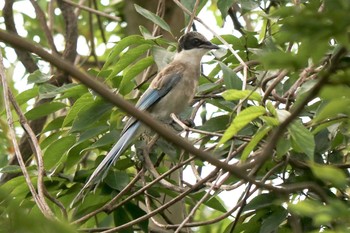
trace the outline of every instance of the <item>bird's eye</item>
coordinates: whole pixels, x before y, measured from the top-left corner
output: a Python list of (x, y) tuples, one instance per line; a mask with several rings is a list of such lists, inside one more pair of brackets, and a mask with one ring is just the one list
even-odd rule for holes
[(192, 45), (193, 44), (195, 46), (199, 46), (201, 43), (202, 42), (198, 39), (197, 38), (193, 39)]

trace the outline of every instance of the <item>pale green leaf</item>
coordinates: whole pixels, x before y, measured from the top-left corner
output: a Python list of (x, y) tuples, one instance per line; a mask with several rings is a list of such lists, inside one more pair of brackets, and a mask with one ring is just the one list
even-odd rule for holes
[(269, 112), (270, 113), (274, 116), (276, 117), (278, 116), (277, 113), (276, 109), (272, 103), (271, 101), (267, 101), (266, 103), (266, 107)]
[(78, 87), (79, 86), (81, 88), (79, 84), (73, 83), (69, 84), (65, 84), (59, 87), (51, 84), (46, 83), (39, 86), (39, 94), (40, 98), (51, 98), (55, 97), (59, 94), (63, 93), (73, 88), (74, 88), (75, 91), (77, 86)]
[(344, 172), (341, 170), (335, 167), (328, 165), (322, 165), (314, 163), (311, 163), (311, 169), (314, 175), (325, 182), (329, 182), (333, 184), (335, 187), (342, 188), (347, 184), (347, 178)]
[(231, 124), (227, 130), (225, 132), (219, 143), (219, 145), (223, 144), (235, 135), (248, 124), (255, 119), (260, 116), (266, 113), (266, 111), (264, 107), (260, 106), (252, 106), (245, 109), (238, 114), (233, 120)]
[(254, 91), (248, 90), (239, 90), (231, 89), (226, 91), (222, 94), (222, 95), (225, 100), (229, 100), (230, 101), (247, 99), (250, 100), (261, 101), (261, 95)]
[(260, 119), (267, 123), (269, 126), (278, 126), (279, 124), (279, 120), (274, 117), (266, 116), (261, 116)]
[(39, 88), (36, 86), (33, 87), (20, 93), (16, 96), (16, 100), (19, 105), (21, 105), (25, 103), (29, 100), (38, 96), (39, 92)]
[(241, 156), (241, 160), (244, 161), (247, 159), (249, 155), (253, 150), (256, 146), (265, 136), (272, 128), (268, 126), (264, 126), (260, 128), (252, 138), (251, 140), (244, 149)]
[(340, 114), (346, 114), (350, 113), (350, 99), (342, 98), (338, 98), (330, 101), (318, 112), (317, 111), (315, 118), (312, 120), (316, 123), (317, 123), (328, 118), (334, 118), (338, 116)]
[(22, 171), (19, 165), (7, 165), (7, 166), (0, 168), (0, 173), (4, 174), (5, 173), (12, 174), (21, 173)]
[(50, 78), (50, 76), (46, 74), (43, 74), (39, 69), (35, 71), (28, 76), (27, 81), (28, 79), (28, 84), (39, 83), (43, 83), (47, 82)]

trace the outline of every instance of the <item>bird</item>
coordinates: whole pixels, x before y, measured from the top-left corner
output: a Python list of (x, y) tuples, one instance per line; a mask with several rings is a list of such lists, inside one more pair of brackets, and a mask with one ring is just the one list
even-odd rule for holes
[[(184, 109), (192, 100), (196, 91), (201, 71), (201, 59), (206, 53), (213, 49), (219, 49), (219, 47), (208, 40), (201, 34), (195, 31), (191, 31), (186, 33), (180, 37), (175, 55), (172, 62), (165, 66), (156, 76), (136, 104), (135, 107), (142, 111), (148, 111), (155, 119), (165, 122), (171, 119), (169, 114), (180, 114)], [(111, 167), (131, 144), (134, 139), (144, 132), (147, 128), (136, 118), (130, 117), (126, 123), (122, 131), (119, 139), (102, 161), (97, 167), (87, 181), (83, 187), (74, 199), (72, 205), (84, 197), (88, 191), (101, 182)]]

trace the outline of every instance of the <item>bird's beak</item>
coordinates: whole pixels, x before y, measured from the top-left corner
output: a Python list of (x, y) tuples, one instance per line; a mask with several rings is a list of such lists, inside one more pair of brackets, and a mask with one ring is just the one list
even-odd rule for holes
[(209, 50), (213, 49), (217, 49), (221, 48), (217, 46), (218, 45), (212, 44), (212, 43), (208, 41), (207, 43), (204, 43), (199, 46), (200, 48), (209, 49)]

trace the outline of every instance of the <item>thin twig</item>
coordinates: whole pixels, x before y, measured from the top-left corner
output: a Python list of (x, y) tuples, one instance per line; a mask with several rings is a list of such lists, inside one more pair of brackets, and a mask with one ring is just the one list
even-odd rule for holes
[[(145, 147), (144, 152), (145, 152), (143, 157), (145, 165), (147, 169), (152, 175), (155, 179), (156, 178), (160, 177), (160, 174), (158, 173), (153, 165), (153, 164), (149, 157), (148, 149), (146, 148)], [(176, 192), (183, 192), (184, 190), (184, 189), (171, 183), (166, 180), (161, 179), (160, 181), (159, 179), (159, 183), (165, 187), (166, 188), (170, 190), (172, 190)]]
[(160, 212), (166, 209), (170, 206), (181, 200), (194, 190), (195, 190), (200, 187), (208, 180), (212, 178), (212, 176), (215, 176), (219, 169), (215, 169), (214, 171), (209, 174), (206, 178), (197, 183), (191, 188), (182, 193), (168, 202), (154, 210), (147, 214), (122, 225), (102, 232), (104, 233), (108, 233), (120, 231), (120, 230), (131, 226), (148, 219)]
[[(192, 157), (172, 168), (163, 174), (159, 177), (155, 179), (151, 182), (134, 193), (129, 196), (125, 199), (116, 205), (114, 205), (117, 200), (122, 196), (120, 193), (105, 205), (97, 210), (94, 211), (88, 214), (73, 222), (73, 224), (76, 224), (81, 223), (85, 221), (91, 217), (94, 216), (99, 213), (105, 211), (111, 212), (115, 209), (139, 195), (162, 179), (163, 179), (177, 169), (194, 159), (194, 157)], [(138, 178), (139, 180), (139, 176), (143, 173), (140, 173), (145, 171), (141, 170), (138, 174)], [(131, 184), (134, 180), (130, 182)]]
[(12, 93), (9, 89), (8, 92), (9, 98), (16, 112), (20, 119), (20, 122), (24, 130), (27, 134), (29, 137), (30, 142), (32, 146), (38, 168), (38, 182), (37, 180), (38, 195), (42, 201), (46, 211), (50, 213), (53, 217), (53, 214), (50, 209), (45, 200), (45, 191), (46, 189), (44, 183), (45, 170), (44, 169), (43, 154), (39, 144), (38, 140), (28, 122), (26, 118), (21, 110)]
[(73, 6), (78, 8), (89, 12), (95, 14), (118, 22), (121, 21), (121, 18), (116, 16), (113, 16), (97, 10), (90, 8), (80, 4), (78, 4), (72, 1), (68, 0), (61, 0)]
[(36, 16), (40, 23), (45, 34), (47, 41), (50, 46), (51, 50), (55, 53), (58, 53), (57, 49), (54, 43), (53, 37), (50, 30), (49, 26), (48, 26), (46, 18), (44, 13), (38, 4), (37, 1), (31, 0), (30, 1), (34, 8), (36, 15)]
[(186, 32), (189, 32), (191, 29), (194, 19), (194, 18), (196, 15), (198, 7), (200, 1), (198, 0), (196, 0), (195, 5), (194, 5), (192, 13), (190, 15), (190, 19), (187, 27)]
[(16, 135), (14, 125), (13, 118), (10, 106), (9, 90), (6, 79), (4, 66), (3, 65), (3, 60), (0, 52), (0, 73), (3, 89), (4, 102), (7, 116), (7, 120), (9, 127), (9, 133), (12, 141), (16, 156), (18, 161), (24, 177), (31, 193), (38, 207), (45, 217), (52, 219), (54, 216), (41, 194), (36, 193), (35, 187), (31, 181), (30, 177), (25, 164), (22, 157), (18, 143), (16, 139)]
[(264, 103), (270, 95), (272, 91), (282, 80), (288, 73), (288, 70), (281, 70), (271, 85), (269, 85), (269, 86), (265, 92), (264, 97), (263, 96), (262, 102)]
[(182, 129), (186, 131), (190, 131), (196, 133), (198, 133), (206, 135), (222, 137), (224, 135), (222, 134), (213, 132), (205, 131), (197, 129), (196, 129), (189, 127), (183, 123), (180, 119), (178, 119), (176, 115), (172, 113), (170, 116), (174, 122), (178, 124)]
[(111, 212), (110, 207), (111, 206), (125, 194), (129, 191), (140, 178), (142, 174), (144, 171), (144, 169), (141, 169), (136, 175), (128, 184), (128, 185), (123, 188), (114, 198), (107, 203), (101, 207), (83, 216), (79, 219), (73, 222), (73, 224), (77, 224), (81, 223), (90, 218), (102, 212)]

